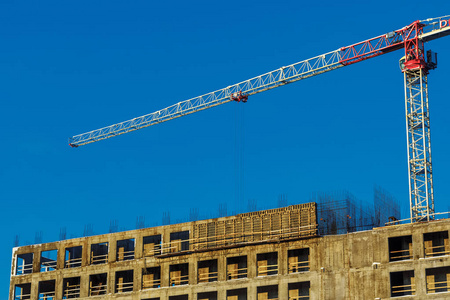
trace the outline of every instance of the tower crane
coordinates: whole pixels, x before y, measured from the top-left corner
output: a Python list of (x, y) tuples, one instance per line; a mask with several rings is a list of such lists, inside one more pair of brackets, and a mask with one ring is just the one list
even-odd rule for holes
[(427, 76), (430, 70), (437, 68), (437, 55), (429, 50), (425, 54), (424, 43), (450, 34), (450, 16), (441, 17), (415, 21), (409, 25), (376, 37), (292, 64), (218, 90), (180, 102), (158, 111), (105, 127), (74, 136), (69, 139), (69, 145), (74, 148), (147, 127), (233, 101), (242, 102), (247, 102), (249, 96), (359, 62), (371, 58), (398, 50), (404, 49), (404, 56), (400, 61), (400, 68), (404, 75), (406, 120), (408, 155), (409, 193), (411, 222), (434, 219), (434, 207), (429, 114), (428, 103), (428, 91)]

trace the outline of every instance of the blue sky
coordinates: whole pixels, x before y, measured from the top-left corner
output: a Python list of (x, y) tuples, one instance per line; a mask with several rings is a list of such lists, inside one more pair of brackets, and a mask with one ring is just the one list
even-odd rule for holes
[[(58, 240), (60, 228), (66, 228), (67, 237), (81, 236), (85, 225), (92, 224), (94, 233), (107, 233), (111, 220), (118, 220), (119, 229), (134, 229), (137, 216), (143, 216), (148, 226), (160, 224), (163, 212), (170, 211), (172, 222), (188, 219), (190, 208), (197, 208), (202, 217), (216, 215), (220, 204), (227, 204), (228, 213), (246, 208), (248, 200), (255, 200), (261, 209), (275, 207), (280, 194), (286, 195), (289, 204), (309, 202), (312, 193), (349, 190), (359, 200), (372, 202), (374, 184), (381, 186), (401, 203), (403, 216), (409, 212), (403, 79), (398, 67), (399, 51), (250, 97), (248, 103), (231, 103), (115, 138), (74, 149), (66, 145), (68, 137), (158, 110), (180, 101), (212, 91), (286, 65), (330, 51), (406, 26), (416, 20), (450, 14), (450, 5), (439, 1), (398, 1), (394, 8), (391, 1), (378, 1), (376, 5), (346, 1), (325, 1), (310, 3), (299, 1), (210, 1), (59, 1), (31, 2), (5, 1), (0, 2), (0, 117), (2, 146), (0, 150), (0, 224), (3, 241), (0, 250), (0, 293), (7, 294), (11, 251), (15, 235), (19, 235), (20, 245), (34, 242), (36, 232), (43, 232), (43, 242)], [(439, 67), (429, 75), (430, 106), (436, 211), (449, 211), (450, 191), (445, 187), (450, 179), (448, 154), (450, 126), (448, 120), (449, 102), (450, 36), (428, 43), (425, 48), (438, 52)]]

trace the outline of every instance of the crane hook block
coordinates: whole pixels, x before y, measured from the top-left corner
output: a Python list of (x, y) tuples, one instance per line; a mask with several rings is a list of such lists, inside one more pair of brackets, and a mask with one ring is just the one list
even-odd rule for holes
[(238, 91), (240, 92), (232, 93), (230, 99), (231, 97), (231, 100), (235, 101), (240, 102), (242, 101), (243, 103), (247, 102), (248, 98), (248, 95), (246, 95), (242, 94), (242, 91)]

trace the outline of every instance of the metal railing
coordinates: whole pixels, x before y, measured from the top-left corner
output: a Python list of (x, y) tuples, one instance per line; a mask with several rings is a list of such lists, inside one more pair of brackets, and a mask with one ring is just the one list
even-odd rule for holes
[(274, 275), (278, 274), (278, 266), (276, 263), (275, 265), (259, 266), (258, 265), (257, 272), (257, 276), (261, 276)]
[(309, 299), (309, 296), (293, 296), (295, 297), (290, 296), (289, 299), (290, 300), (305, 300)]
[(27, 300), (31, 299), (31, 294), (24, 294), (22, 295), (17, 295), (13, 298), (16, 300)]
[(17, 265), (16, 274), (17, 275), (21, 275), (25, 274), (32, 273), (33, 266), (32, 262), (31, 264), (27, 264)]
[(64, 288), (63, 295), (63, 299), (78, 298), (80, 297), (80, 285), (71, 285), (73, 286), (68, 286)]
[[(425, 257), (431, 257), (436, 256), (449, 255), (450, 253), (449, 249), (448, 251), (448, 246), (447, 246), (444, 244), (440, 245), (431, 247), (425, 247)], [(443, 250), (441, 251), (436, 251), (436, 249)]]
[(293, 262), (289, 263), (288, 270), (289, 268), (289, 273), (292, 273), (309, 271), (310, 266), (310, 262), (308, 261), (300, 261), (298, 262)]
[[(129, 250), (131, 251), (125, 251), (121, 253), (118, 252), (117, 255), (117, 261), (131, 260), (134, 259), (135, 254), (134, 253), (135, 251), (133, 250)], [(120, 257), (121, 256), (123, 257)]]
[(108, 254), (101, 254), (103, 255), (99, 255), (93, 256), (91, 258), (91, 264), (98, 264), (107, 263), (108, 259)]
[[(433, 293), (446, 292), (450, 291), (450, 280), (446, 280), (448, 281), (441, 281), (437, 282), (427, 283), (427, 293)], [(441, 291), (436, 291), (439, 290)], [(448, 274), (447, 275), (448, 277)]]
[(43, 292), (39, 293), (38, 300), (51, 300), (55, 299), (55, 291), (50, 291), (52, 292)]
[(173, 286), (180, 285), (184, 285), (189, 284), (189, 275), (182, 275), (180, 276), (171, 277), (170, 280), (170, 285)]
[(145, 257), (153, 256), (161, 254), (161, 247), (159, 244), (157, 247), (156, 245), (154, 249), (145, 249), (143, 255)]
[(152, 280), (143, 280), (142, 283), (142, 288), (145, 289), (153, 288), (157, 288), (161, 287), (161, 280), (159, 279), (156, 279)]
[(41, 272), (46, 272), (56, 270), (57, 265), (57, 261), (55, 260), (53, 261), (51, 261), (41, 262)]
[[(403, 260), (412, 259), (412, 253), (411, 249), (405, 249), (403, 250), (390, 251), (389, 253), (390, 255), (390, 260), (392, 261), (399, 260)], [(407, 253), (407, 255), (399, 255), (403, 253)]]
[(198, 274), (198, 281), (200, 282), (204, 282), (217, 281), (218, 279), (218, 272), (216, 271), (217, 272), (213, 272)]
[(107, 285), (98, 285), (96, 286), (91, 286), (90, 289), (90, 296), (101, 295), (102, 295), (106, 294), (107, 290)]
[(82, 258), (71, 258), (73, 259), (69, 259), (65, 260), (65, 268), (69, 268), (80, 267), (82, 263)]
[(396, 297), (399, 296), (403, 296), (401, 295), (395, 295), (398, 294), (402, 293), (405, 295), (414, 295), (416, 290), (415, 284), (410, 284), (410, 285), (392, 286), (391, 289), (391, 294)]
[[(395, 220), (388, 222), (385, 223), (385, 226), (398, 225), (416, 222), (422, 222), (415, 219), (413, 218), (405, 218), (407, 219)], [(435, 219), (436, 216), (443, 216), (444, 219), (448, 216), (450, 215), (450, 211), (448, 212), (442, 212), (429, 214), (430, 218), (434, 220), (438, 220), (440, 219)], [(425, 219), (423, 222), (426, 222)]]
[(133, 282), (118, 282), (116, 285), (116, 292), (118, 293), (129, 292), (133, 291)]
[(227, 274), (227, 279), (230, 280), (243, 278), (247, 278), (247, 268), (239, 268), (241, 269), (236, 269), (228, 271)]

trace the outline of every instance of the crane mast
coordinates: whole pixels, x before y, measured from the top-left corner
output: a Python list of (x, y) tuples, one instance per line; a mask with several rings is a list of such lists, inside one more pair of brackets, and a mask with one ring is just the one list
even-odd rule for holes
[[(423, 42), (416, 37), (412, 39), (405, 44), (405, 57), (401, 59), (401, 68), (404, 75), (406, 120), (407, 138), (409, 182), (410, 213), (412, 221), (428, 221), (434, 218), (434, 199), (432, 173), (431, 146), (430, 121), (428, 99), (428, 80), (427, 76), (430, 69), (436, 68), (437, 64), (437, 59), (435, 54), (428, 50), (426, 59)], [(421, 34), (425, 25), (419, 23), (415, 25), (417, 30)]]
[(428, 102), (427, 68), (420, 68), (415, 70), (404, 70), (405, 90), (405, 102), (407, 129), (408, 162), (411, 217), (414, 221), (427, 221), (434, 218), (434, 200), (432, 174), (431, 145), (430, 134), (430, 122)]
[(149, 114), (71, 137), (68, 142), (71, 147), (77, 147), (147, 127), (233, 101), (242, 102), (247, 102), (249, 96), (294, 82), (314, 76), (387, 53), (401, 49), (405, 49), (405, 56), (402, 62), (402, 70), (404, 74), (406, 119), (408, 152), (409, 188), (410, 208), (412, 221), (430, 220), (434, 217), (434, 204), (432, 176), (430, 133), (427, 75), (429, 70), (437, 66), (429, 59), (425, 61), (424, 43), (450, 34), (450, 16), (444, 16), (415, 22), (400, 29), (302, 61), (272, 71), (213, 92), (189, 99)]

